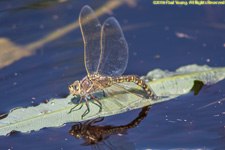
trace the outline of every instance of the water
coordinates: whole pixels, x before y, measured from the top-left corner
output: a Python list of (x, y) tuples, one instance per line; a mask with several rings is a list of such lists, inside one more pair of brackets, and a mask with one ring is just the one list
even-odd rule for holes
[[(36, 0), (29, 1), (21, 0), (19, 3), (14, 0), (0, 2), (0, 37), (9, 39), (18, 48), (25, 49), (30, 45), (44, 39), (49, 33), (56, 32), (60, 35), (65, 35), (53, 40), (46, 41), (37, 47), (25, 58), (21, 51), (16, 56), (22, 57), (17, 60), (13, 60), (15, 52), (10, 54), (8, 59), (13, 61), (0, 69), (0, 99), (1, 103), (0, 107), (1, 113), (6, 113), (11, 109), (17, 107), (27, 107), (32, 105), (36, 105), (52, 98), (64, 97), (69, 94), (67, 86), (76, 80), (80, 79), (86, 75), (83, 62), (83, 44), (79, 27), (66, 34), (65, 29), (63, 27), (77, 20), (81, 8), (86, 4), (90, 5), (93, 9), (97, 9), (109, 1), (70, 1), (50, 0), (46, 1)], [(129, 46), (129, 60), (127, 69), (125, 74), (130, 74), (145, 75), (150, 70), (157, 68), (173, 70), (183, 65), (191, 64), (195, 63), (199, 65), (206, 64), (213, 67), (220, 67), (225, 65), (224, 61), (225, 47), (224, 37), (225, 33), (225, 20), (224, 16), (225, 10), (223, 6), (153, 6), (149, 0), (140, 1), (135, 4), (124, 4), (99, 18), (101, 22), (113, 15), (120, 23), (122, 27)], [(125, 148), (128, 149), (195, 149), (199, 148), (204, 149), (225, 149), (225, 117), (224, 102), (214, 104), (200, 109), (201, 107), (224, 98), (224, 85), (225, 81), (218, 82), (218, 84), (204, 87), (197, 96), (193, 96), (193, 92), (187, 95), (181, 96), (174, 100), (158, 104), (152, 106), (147, 116), (137, 127), (127, 130), (126, 135), (120, 136), (114, 135), (106, 139), (114, 145), (113, 149)], [(1, 137), (0, 144), (1, 149), (23, 149), (27, 148), (34, 149), (90, 149), (90, 146), (85, 146), (79, 145), (85, 141), (75, 139), (68, 133), (74, 123), (71, 123), (61, 128), (49, 128), (27, 134), (15, 133), (8, 137)], [(105, 119), (97, 125), (109, 125), (118, 126), (127, 124), (137, 117), (141, 109), (138, 109), (122, 114), (105, 118)], [(159, 55), (160, 59), (154, 58)]]

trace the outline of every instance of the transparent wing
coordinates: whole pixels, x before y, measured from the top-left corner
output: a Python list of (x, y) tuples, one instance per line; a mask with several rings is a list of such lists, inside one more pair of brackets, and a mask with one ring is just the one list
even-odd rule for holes
[(84, 6), (80, 12), (79, 19), (80, 27), (83, 38), (84, 44), (84, 61), (86, 70), (88, 75), (95, 73), (97, 69), (99, 61), (101, 49), (100, 51), (100, 43), (101, 29), (101, 25), (94, 12), (89, 6)]
[[(120, 83), (111, 85), (110, 87), (106, 87), (97, 81), (92, 81), (93, 84), (97, 86), (98, 86), (98, 92), (99, 90), (101, 94), (97, 96), (98, 98), (101, 97), (109, 96), (109, 99), (111, 99), (113, 104), (117, 105), (117, 108), (122, 110), (124, 108), (128, 106), (131, 101), (131, 95), (134, 102), (138, 102), (135, 100), (140, 100), (144, 98), (144, 96), (142, 96), (146, 93), (143, 93), (143, 90), (136, 90), (138, 89), (133, 90), (128, 88), (122, 84)], [(104, 109), (106, 109), (108, 108), (107, 105), (104, 105)], [(106, 95), (102, 95), (102, 92), (103, 90)], [(108, 110), (109, 112), (111, 108), (109, 108)]]
[(108, 76), (113, 76), (111, 77), (119, 76), (123, 74), (126, 68), (128, 60), (128, 46), (126, 40), (124, 36), (121, 28), (118, 22), (114, 17), (109, 17), (104, 23), (101, 30), (101, 53), (100, 60), (98, 68), (98, 73), (101, 74)]

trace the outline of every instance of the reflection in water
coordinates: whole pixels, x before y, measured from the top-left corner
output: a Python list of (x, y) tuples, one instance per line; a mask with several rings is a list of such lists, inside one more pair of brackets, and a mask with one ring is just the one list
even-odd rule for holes
[(90, 121), (90, 120), (85, 122), (84, 124), (80, 123), (73, 125), (71, 131), (70, 129), (69, 134), (77, 138), (77, 139), (81, 139), (81, 137), (84, 141), (84, 143), (80, 145), (90, 145), (94, 149), (100, 149), (103, 147), (109, 149), (135, 149), (134, 144), (130, 142), (126, 142), (129, 140), (127, 138), (122, 135), (126, 134), (127, 129), (133, 128), (135, 127), (146, 117), (149, 110), (151, 106), (145, 106), (147, 107), (143, 107), (137, 118), (136, 118), (131, 122), (125, 125), (120, 126), (116, 126), (106, 125), (102, 126), (94, 125), (96, 123), (103, 121), (104, 118), (98, 118), (94, 120)]

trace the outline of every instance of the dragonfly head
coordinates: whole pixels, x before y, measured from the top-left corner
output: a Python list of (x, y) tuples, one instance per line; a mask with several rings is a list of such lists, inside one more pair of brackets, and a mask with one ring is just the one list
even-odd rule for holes
[(78, 80), (76, 81), (71, 85), (69, 86), (69, 90), (71, 94), (75, 97), (78, 97), (80, 94), (81, 89), (80, 88), (80, 83)]

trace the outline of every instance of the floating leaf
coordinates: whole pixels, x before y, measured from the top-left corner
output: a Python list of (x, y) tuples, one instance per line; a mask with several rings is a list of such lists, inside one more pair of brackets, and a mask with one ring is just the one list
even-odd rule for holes
[[(78, 110), (74, 110), (70, 113), (67, 113), (76, 105), (70, 103), (73, 96), (69, 95), (67, 98), (57, 99), (52, 100), (47, 103), (43, 103), (35, 107), (21, 108), (16, 109), (10, 112), (6, 118), (0, 120), (0, 135), (6, 135), (12, 131), (29, 132), (33, 130), (39, 130), (45, 127), (58, 127), (63, 125), (68, 122), (78, 122), (99, 117), (108, 116), (125, 112), (129, 110), (135, 109), (161, 102), (165, 101), (170, 100), (180, 95), (186, 94), (190, 92), (194, 85), (195, 81), (200, 81), (204, 83), (215, 83), (225, 78), (225, 68), (211, 68), (207, 66), (188, 65), (180, 68), (176, 70), (176, 72), (163, 71), (158, 69), (150, 72), (148, 74), (146, 77), (141, 77), (147, 80), (152, 80), (149, 84), (157, 95), (161, 97), (158, 100), (142, 99), (134, 95), (121, 92), (116, 94), (112, 97), (103, 97), (101, 92), (94, 93), (98, 97), (102, 104), (102, 109), (99, 113), (100, 108), (99, 105), (96, 101), (89, 101), (90, 108), (90, 112), (83, 118), (81, 117), (83, 113), (87, 110), (85, 103), (80, 104), (77, 108), (82, 107)], [(142, 91), (138, 86), (130, 90), (135, 92)], [(195, 89), (202, 88), (197, 86)], [(75, 99), (79, 101), (79, 98)]]

